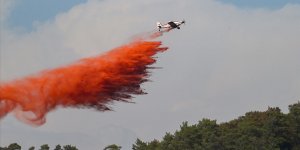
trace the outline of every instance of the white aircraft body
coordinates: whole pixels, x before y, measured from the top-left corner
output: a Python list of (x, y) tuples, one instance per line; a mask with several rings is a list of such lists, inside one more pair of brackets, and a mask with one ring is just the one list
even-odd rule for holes
[(157, 27), (159, 30), (160, 31), (162, 30), (160, 29), (165, 29), (170, 30), (175, 28), (180, 29), (180, 26), (183, 24), (185, 24), (185, 20), (181, 20), (183, 21), (169, 21), (169, 22), (165, 24), (161, 24), (160, 22), (157, 22)]

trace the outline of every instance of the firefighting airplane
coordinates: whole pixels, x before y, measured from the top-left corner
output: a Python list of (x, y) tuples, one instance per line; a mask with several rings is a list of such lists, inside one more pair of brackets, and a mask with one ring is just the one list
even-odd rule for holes
[(165, 24), (161, 24), (160, 22), (157, 22), (157, 27), (159, 30), (160, 31), (162, 30), (160, 29), (165, 29), (170, 30), (175, 28), (180, 29), (180, 25), (185, 24), (185, 20), (181, 20), (183, 21), (169, 21), (169, 22)]

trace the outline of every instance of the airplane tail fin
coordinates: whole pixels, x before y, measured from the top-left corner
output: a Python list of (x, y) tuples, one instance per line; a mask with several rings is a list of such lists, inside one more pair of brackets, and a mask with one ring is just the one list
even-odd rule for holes
[(162, 24), (159, 22), (155, 23), (157, 24), (157, 28), (160, 30), (162, 28)]

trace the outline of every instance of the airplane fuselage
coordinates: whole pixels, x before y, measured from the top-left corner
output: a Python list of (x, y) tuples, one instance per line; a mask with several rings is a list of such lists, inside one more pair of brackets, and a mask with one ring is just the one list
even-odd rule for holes
[(180, 25), (184, 24), (185, 23), (184, 19), (183, 21), (169, 21), (169, 22), (165, 24), (161, 24), (160, 22), (157, 22), (157, 27), (159, 30), (159, 32), (162, 28), (169, 29), (174, 29), (175, 28), (180, 29)]

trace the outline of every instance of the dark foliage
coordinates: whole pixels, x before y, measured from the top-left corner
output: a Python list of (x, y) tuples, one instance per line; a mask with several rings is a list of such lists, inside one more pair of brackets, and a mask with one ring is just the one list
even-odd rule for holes
[(180, 130), (175, 132), (174, 134), (166, 133), (166, 134), (161, 141), (154, 140), (150, 142), (143, 142), (139, 138), (133, 146), (133, 150), (217, 150), (239, 150), (243, 149), (252, 150), (300, 150), (300, 102), (289, 106), (289, 114), (283, 114), (279, 108), (268, 108), (268, 110), (261, 112), (255, 111), (246, 113), (245, 115), (231, 121), (225, 123), (217, 124), (215, 120), (203, 119), (194, 125), (189, 125), (186, 121), (180, 126)]

